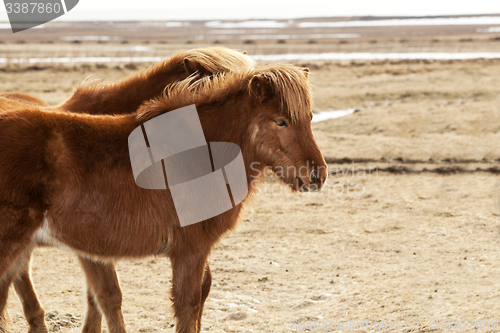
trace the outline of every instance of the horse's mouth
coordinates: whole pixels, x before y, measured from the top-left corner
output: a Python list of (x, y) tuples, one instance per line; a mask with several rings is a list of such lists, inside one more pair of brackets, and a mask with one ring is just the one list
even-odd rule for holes
[(300, 192), (315, 192), (320, 191), (321, 185), (322, 184), (315, 183), (311, 183), (307, 185), (303, 182), (301, 178), (297, 177), (296, 178), (296, 184), (295, 182), (296, 187), (295, 188)]
[(305, 184), (299, 177), (296, 177), (298, 186), (296, 187), (300, 190), (298, 191), (305, 192), (309, 192), (310, 190)]

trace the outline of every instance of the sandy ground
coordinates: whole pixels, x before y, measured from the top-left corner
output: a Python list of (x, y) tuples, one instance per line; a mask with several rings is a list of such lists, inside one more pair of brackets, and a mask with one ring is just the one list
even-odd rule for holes
[[(498, 176), (481, 173), (470, 175), (396, 175), (383, 173), (362, 176), (356, 175), (332, 177), (325, 192), (320, 194), (292, 195), (282, 193), (270, 182), (235, 232), (225, 237), (213, 252), (210, 261), (214, 278), (212, 290), (206, 305), (203, 326), (205, 330), (217, 332), (291, 332), (290, 321), (305, 322), (326, 319), (336, 322), (364, 319), (374, 322), (421, 322), (425, 325), (436, 319), (466, 318), (499, 319), (500, 276), (500, 183)], [(173, 331), (173, 320), (168, 298), (171, 274), (169, 261), (160, 257), (135, 262), (123, 261), (118, 264), (118, 272), (123, 290), (125, 319), (131, 332)], [(53, 331), (70, 332), (78, 329), (84, 310), (84, 283), (81, 270), (73, 254), (58, 250), (46, 248), (37, 250), (33, 259), (33, 279), (48, 314), (48, 322)], [(12, 291), (9, 307), (15, 333), (27, 330), (17, 298)]]
[[(262, 193), (244, 215), (236, 231), (226, 236), (214, 250), (210, 259), (214, 281), (206, 306), (202, 326), (208, 332), (289, 332), (325, 320), (322, 327), (359, 320), (357, 331), (382, 331), (376, 326), (361, 325), (361, 320), (396, 325), (400, 322), (408, 323), (406, 331), (430, 331), (429, 324), (439, 319), (437, 332), (447, 330), (447, 319), (482, 319), (473, 323), (483, 332), (494, 331), (485, 327), (485, 322), (500, 321), (500, 124), (500, 60), (475, 60), (471, 61), (361, 61), (296, 63), (311, 67), (311, 81), (314, 86), (316, 112), (332, 109), (356, 108), (360, 111), (350, 116), (313, 124), (314, 134), (333, 172), (323, 192), (314, 194), (291, 194), (269, 178), (262, 186)], [(174, 331), (168, 290), (171, 286), (170, 264), (165, 258), (148, 258), (140, 261), (121, 261), (117, 267), (124, 295), (123, 311), (130, 332)], [(47, 313), (47, 321), (52, 331), (79, 332), (85, 309), (83, 274), (73, 254), (52, 248), (40, 248), (35, 251), (32, 266), (33, 280)], [(33, 94), (53, 105), (69, 97), (74, 86), (90, 75), (114, 81), (148, 64), (79, 64), (55, 66), (4, 66), (0, 68), (0, 91), (20, 91)], [(500, 43), (493, 41), (494, 36), (474, 35), (472, 30), (454, 34), (445, 29), (432, 34), (428, 32), (406, 36), (403, 43), (394, 31), (379, 35), (376, 44), (371, 36), (349, 44), (328, 43), (283, 45), (273, 44), (227, 44), (254, 54), (278, 53), (277, 48), (307, 52), (345, 48), (360, 50), (454, 50), (464, 44), (462, 51), (496, 51)], [(67, 53), (95, 55), (104, 52), (101, 44), (25, 44), (9, 41), (1, 49), (32, 56), (40, 52)], [(27, 328), (18, 299), (12, 289), (9, 301), (12, 333), (25, 332)], [(179, 49), (198, 45), (150, 43), (151, 47), (166, 56)], [(323, 332), (343, 329), (315, 329)]]

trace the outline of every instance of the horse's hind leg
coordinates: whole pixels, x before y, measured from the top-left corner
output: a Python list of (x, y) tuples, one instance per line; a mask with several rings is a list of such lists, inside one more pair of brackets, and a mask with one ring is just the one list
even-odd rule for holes
[[(108, 331), (111, 333), (125, 333), (126, 329), (121, 309), (122, 301), (122, 295), (115, 269), (113, 263), (103, 263), (80, 257), (78, 257), (86, 275), (88, 285), (93, 294), (98, 305), (105, 317), (108, 325)], [(100, 325), (101, 317), (97, 315), (98, 310), (95, 302), (89, 302), (88, 307), (87, 316), (84, 327), (84, 332), (100, 332)]]
[[(6, 300), (7, 302), (8, 289), (14, 277), (9, 271), (16, 268), (15, 265), (20, 255), (29, 250), (32, 240), (33, 235), (36, 230), (43, 222), (43, 213), (35, 209), (26, 207), (22, 209), (17, 209), (10, 205), (0, 205), (0, 218), (1, 216), (0, 230), (0, 307), (3, 303), (3, 309), (0, 308), (0, 314), (4, 315)], [(5, 329), (4, 316), (0, 321), (0, 332)]]
[(38, 299), (31, 280), (29, 270), (29, 265), (31, 257), (31, 249), (29, 249), (17, 260), (21, 262), (14, 280), (15, 289), (22, 303), (24, 313), (25, 317), (29, 324), (29, 329), (28, 333), (47, 333), (48, 331), (45, 322), (45, 312)]
[[(9, 321), (7, 309), (7, 303), (9, 290), (12, 283), (15, 279), (19, 271), (23, 269), (22, 260), (22, 255), (9, 269), (7, 273), (0, 279), (0, 332), (4, 332)], [(29, 250), (26, 251), (29, 252)]]
[(196, 333), (201, 325), (199, 316), (202, 310), (202, 283), (207, 256), (207, 254), (199, 253), (188, 255), (184, 253), (181, 255), (171, 257), (173, 274), (173, 286), (172, 290), (174, 313), (177, 320), (177, 324), (176, 333)]
[(15, 289), (22, 303), (25, 317), (29, 324), (29, 333), (47, 333), (48, 331), (44, 321), (45, 313), (38, 299), (32, 284), (29, 272), (29, 264), (31, 257), (32, 248), (28, 248), (23, 254), (19, 256), (15, 263), (11, 267), (0, 284), (0, 320), (5, 322), (7, 312), (6, 309), (6, 305), (9, 288), (12, 282), (14, 282)]
[(207, 263), (204, 274), (203, 279), (202, 286), (201, 301), (201, 305), (198, 316), (197, 331), (197, 333), (201, 333), (201, 321), (205, 302), (209, 294), (211, 287), (212, 281), (212, 277), (209, 265)]
[(6, 308), (9, 289), (10, 286), (13, 279), (13, 276), (9, 274), (8, 276), (4, 276), (0, 281), (0, 333), (8, 332), (6, 331), (6, 327), (9, 320), (7, 310)]

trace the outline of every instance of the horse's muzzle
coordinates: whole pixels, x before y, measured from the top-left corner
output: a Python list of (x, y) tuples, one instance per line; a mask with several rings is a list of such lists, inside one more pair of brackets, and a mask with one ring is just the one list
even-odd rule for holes
[(322, 185), (321, 182), (316, 181), (315, 183), (311, 182), (307, 185), (298, 177), (296, 178), (297, 182), (297, 186), (296, 188), (301, 192), (315, 192), (320, 190)]

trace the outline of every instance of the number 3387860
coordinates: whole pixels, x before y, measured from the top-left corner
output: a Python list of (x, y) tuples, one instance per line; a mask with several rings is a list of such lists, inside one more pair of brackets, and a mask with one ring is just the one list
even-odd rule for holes
[(45, 13), (49, 14), (54, 13), (60, 13), (62, 9), (61, 4), (56, 2), (55, 4), (49, 3), (7, 3), (5, 4), (8, 15), (12, 13), (18, 14), (22, 13), (26, 14), (31, 13), (41, 13), (39, 14)]

